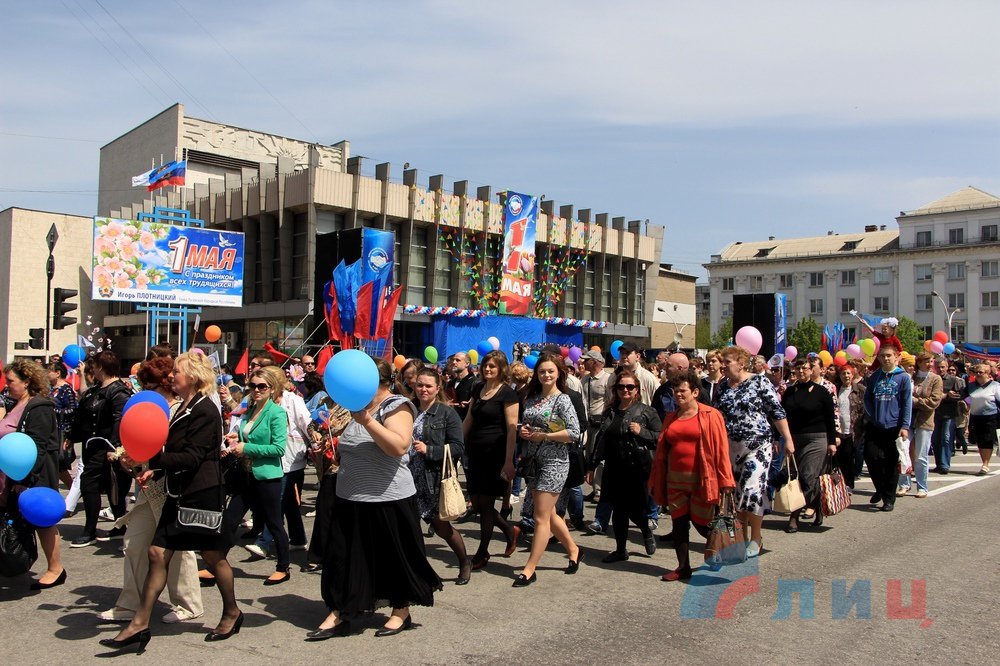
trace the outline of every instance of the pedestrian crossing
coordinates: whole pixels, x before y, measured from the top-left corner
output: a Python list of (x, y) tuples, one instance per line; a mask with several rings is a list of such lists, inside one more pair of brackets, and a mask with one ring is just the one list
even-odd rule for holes
[[(1000, 473), (1000, 460), (991, 460), (991, 471), (987, 474), (982, 476), (978, 475), (983, 464), (977, 449), (970, 449), (968, 454), (957, 453), (953, 455), (949, 474), (945, 475), (937, 474), (932, 471), (928, 474), (928, 497), (932, 497), (956, 490), (987, 479)], [(871, 479), (866, 475), (855, 480), (855, 489), (863, 491), (874, 489)], [(914, 496), (916, 492), (916, 485), (911, 474), (911, 488), (908, 496)], [(931, 455), (930, 460), (931, 471), (935, 466), (935, 459)]]

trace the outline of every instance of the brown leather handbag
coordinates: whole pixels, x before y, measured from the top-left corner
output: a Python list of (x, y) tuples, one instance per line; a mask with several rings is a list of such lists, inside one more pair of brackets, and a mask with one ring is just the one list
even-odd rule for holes
[(719, 512), (712, 520), (709, 525), (709, 534), (705, 550), (705, 563), (711, 566), (717, 566), (737, 564), (744, 562), (747, 558), (747, 550), (742, 531), (742, 525), (736, 515), (734, 495), (730, 492), (724, 494)]

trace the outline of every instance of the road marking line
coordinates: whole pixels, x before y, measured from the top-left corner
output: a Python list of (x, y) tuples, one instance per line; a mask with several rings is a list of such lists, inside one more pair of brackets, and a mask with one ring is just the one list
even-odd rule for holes
[(968, 478), (938, 489), (933, 490), (928, 493), (928, 496), (937, 496), (946, 492), (973, 484), (974, 483), (988, 479), (995, 475), (991, 474), (987, 474), (987, 475)]

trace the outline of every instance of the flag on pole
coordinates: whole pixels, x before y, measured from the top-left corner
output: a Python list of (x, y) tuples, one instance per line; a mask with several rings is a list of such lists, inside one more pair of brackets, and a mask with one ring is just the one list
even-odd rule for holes
[(133, 187), (144, 187), (148, 186), (150, 182), (150, 178), (155, 171), (155, 169), (151, 169), (151, 170), (138, 175), (131, 178), (131, 182)]
[(78, 335), (78, 345), (83, 348), (96, 348), (92, 341), (82, 335)]
[(248, 352), (250, 351), (246, 348), (243, 354), (237, 364), (233, 372), (238, 375), (246, 375), (249, 370), (249, 361)]
[(180, 161), (173, 161), (165, 165), (160, 166), (148, 173), (148, 178), (147, 191), (154, 191), (162, 187), (173, 185), (183, 186), (185, 184), (186, 168), (186, 160)]

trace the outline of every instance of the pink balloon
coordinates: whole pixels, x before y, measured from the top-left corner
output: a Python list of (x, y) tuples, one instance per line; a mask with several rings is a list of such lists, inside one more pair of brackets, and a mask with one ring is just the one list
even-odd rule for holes
[(785, 354), (785, 359), (789, 361), (793, 360), (797, 357), (798, 351), (795, 346), (790, 345), (786, 347)]
[(847, 354), (852, 358), (859, 359), (863, 357), (863, 352), (858, 344), (850, 344), (846, 349)]
[(943, 344), (937, 340), (932, 340), (929, 345), (931, 352), (935, 354), (939, 354), (943, 352)]
[(873, 336), (872, 339), (874, 341), (875, 345), (875, 353), (877, 354), (881, 346), (880, 338)]
[(757, 354), (762, 346), (763, 340), (762, 335), (759, 330), (752, 326), (744, 326), (738, 330), (735, 336), (736, 345), (746, 350), (751, 354)]

